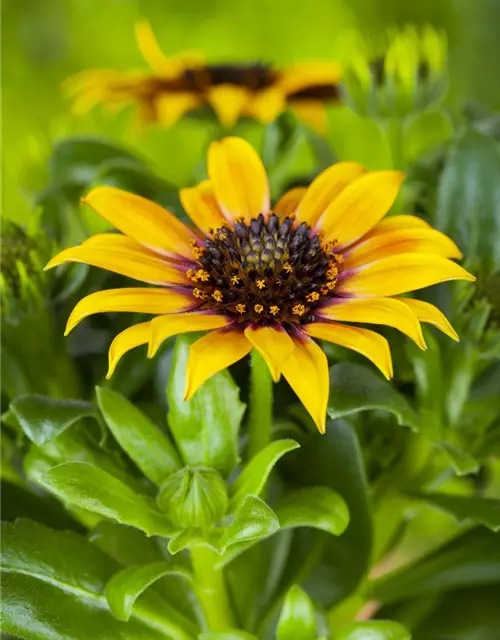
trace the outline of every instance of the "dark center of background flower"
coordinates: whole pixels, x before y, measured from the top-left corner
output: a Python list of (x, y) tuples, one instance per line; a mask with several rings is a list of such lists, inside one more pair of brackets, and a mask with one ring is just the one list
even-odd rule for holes
[(334, 243), (321, 243), (320, 235), (313, 233), (308, 224), (302, 223), (297, 226), (292, 218), (280, 218), (272, 213), (266, 220), (262, 214), (247, 223), (238, 220), (232, 229), (224, 226), (211, 232), (211, 238), (205, 241), (204, 246), (192, 245), (200, 268), (189, 270), (187, 274), (194, 284), (193, 294), (204, 302), (204, 308), (218, 310), (242, 322), (252, 322), (267, 323), (271, 321), (298, 324), (312, 321), (315, 310), (322, 301), (333, 296), (342, 259), (334, 253)]

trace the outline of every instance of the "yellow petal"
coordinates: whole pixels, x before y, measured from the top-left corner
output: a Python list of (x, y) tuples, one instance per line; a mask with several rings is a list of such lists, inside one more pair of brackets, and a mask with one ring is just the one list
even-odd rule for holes
[(203, 63), (203, 58), (200, 53), (192, 51), (187, 51), (177, 56), (171, 58), (167, 58), (160, 47), (148, 20), (141, 20), (136, 25), (136, 39), (138, 47), (143, 57), (153, 70), (164, 78), (173, 78), (180, 74), (186, 67), (199, 66)]
[(265, 326), (253, 325), (246, 328), (244, 333), (246, 337), (257, 351), (261, 354), (269, 367), (273, 380), (278, 383), (284, 364), (294, 349), (294, 342), (286, 331), (280, 325)]
[(126, 329), (117, 335), (111, 343), (108, 356), (109, 362), (108, 371), (106, 377), (109, 380), (112, 376), (118, 363), (124, 354), (130, 350), (138, 346), (143, 345), (148, 343), (150, 337), (151, 327), (151, 322), (146, 322), (134, 325)]
[(321, 348), (304, 334), (292, 337), (295, 347), (283, 366), (282, 373), (302, 403), (313, 419), (320, 433), (325, 433), (326, 412), (329, 394), (329, 378), (327, 358)]
[(325, 240), (336, 240), (340, 246), (347, 246), (364, 235), (378, 223), (393, 205), (404, 177), (403, 173), (395, 171), (377, 171), (365, 174), (346, 187), (327, 209), (319, 226), (324, 234)]
[(189, 400), (202, 384), (213, 375), (229, 366), (244, 357), (250, 352), (252, 345), (241, 331), (229, 328), (224, 328), (213, 331), (199, 339), (191, 346), (187, 366), (187, 372), (186, 389), (184, 399)]
[(245, 114), (256, 119), (264, 124), (268, 124), (274, 121), (279, 114), (286, 108), (285, 95), (282, 90), (277, 87), (270, 87), (253, 93), (250, 98), (245, 109)]
[(298, 92), (312, 86), (337, 84), (341, 78), (341, 65), (337, 62), (317, 60), (317, 61), (300, 62), (290, 66), (282, 71), (278, 84), (281, 89), (287, 93), (291, 93)]
[(113, 226), (145, 246), (160, 252), (168, 256), (192, 259), (192, 247), (189, 241), (197, 239), (195, 235), (169, 211), (151, 201), (131, 193), (112, 187), (99, 187), (89, 192), (81, 201), (90, 206)]
[(264, 167), (255, 149), (245, 140), (234, 137), (229, 137), (218, 141), (211, 142), (208, 153), (208, 173), (218, 202), (226, 218), (231, 222), (241, 217), (248, 221), (262, 213), (266, 214), (270, 208), (268, 180)]
[(167, 127), (171, 127), (187, 113), (201, 106), (202, 102), (196, 94), (187, 92), (177, 92), (175, 93), (165, 93), (158, 96), (155, 100), (154, 104), (156, 112), (156, 117), (158, 121)]
[(77, 262), (90, 265), (129, 277), (147, 283), (167, 286), (177, 284), (189, 285), (190, 281), (179, 267), (160, 258), (158, 254), (150, 252), (137, 243), (134, 247), (134, 241), (114, 234), (100, 234), (98, 239), (91, 239), (81, 245), (64, 250), (51, 259), (45, 268), (47, 270), (67, 262)]
[(420, 324), (414, 313), (402, 302), (393, 298), (345, 299), (338, 298), (335, 302), (318, 310), (318, 322), (322, 319), (338, 321), (386, 325), (397, 329), (415, 341), (420, 348), (427, 349)]
[(425, 220), (416, 216), (407, 214), (403, 214), (401, 215), (392, 215), (384, 218), (373, 227), (365, 237), (372, 237), (379, 234), (393, 231), (406, 229), (427, 228), (427, 229), (432, 228)]
[(432, 324), (455, 341), (459, 342), (459, 337), (458, 335), (446, 317), (439, 309), (430, 303), (419, 300), (407, 298), (397, 298), (402, 302), (409, 307), (421, 323), (422, 322)]
[(441, 256), (447, 258), (461, 258), (462, 254), (454, 242), (444, 234), (434, 229), (421, 227), (423, 228), (406, 229), (391, 231), (362, 239), (359, 243), (350, 247), (343, 255), (344, 268), (348, 269), (389, 256), (405, 253), (427, 253)]
[(327, 112), (323, 102), (309, 99), (294, 99), (290, 101), (291, 106), (299, 118), (301, 120), (319, 134), (321, 135), (325, 134), (328, 128)]
[(210, 181), (206, 180), (194, 187), (181, 189), (179, 193), (182, 205), (186, 212), (199, 229), (208, 235), (210, 229), (216, 229), (221, 227), (224, 223), (225, 219), (215, 197), (214, 191)]
[(89, 295), (79, 301), (73, 310), (68, 320), (65, 333), (66, 335), (85, 318), (93, 314), (109, 312), (132, 312), (153, 314), (157, 315), (185, 311), (197, 307), (199, 303), (194, 299), (190, 293), (176, 290), (160, 288), (123, 288), (119, 289), (100, 291)]
[(351, 295), (363, 297), (393, 296), (430, 286), (438, 283), (456, 279), (472, 281), (476, 279), (459, 265), (444, 257), (425, 254), (407, 253), (381, 259), (344, 273), (337, 287), (336, 291), (342, 295)]
[(307, 187), (295, 187), (286, 192), (273, 207), (273, 212), (280, 217), (285, 217), (293, 215), (296, 211), (307, 190)]
[(227, 316), (219, 315), (209, 312), (190, 312), (186, 313), (167, 315), (155, 318), (151, 322), (151, 330), (148, 353), (149, 358), (153, 357), (163, 342), (172, 336), (184, 333), (216, 329), (224, 327), (231, 323), (231, 319)]
[(206, 98), (212, 107), (223, 126), (227, 128), (232, 128), (236, 124), (249, 100), (251, 95), (249, 91), (245, 88), (227, 84), (222, 84), (209, 88)]
[(388, 342), (384, 337), (377, 333), (367, 329), (334, 323), (315, 323), (317, 322), (302, 326), (302, 328), (309, 335), (320, 339), (325, 340), (357, 352), (371, 360), (389, 380), (393, 375), (392, 361)]
[(297, 214), (297, 220), (305, 222), (311, 226), (315, 225), (327, 208), (339, 195), (348, 185), (365, 173), (365, 168), (357, 162), (339, 162), (329, 167), (318, 175), (312, 182), (300, 204)]

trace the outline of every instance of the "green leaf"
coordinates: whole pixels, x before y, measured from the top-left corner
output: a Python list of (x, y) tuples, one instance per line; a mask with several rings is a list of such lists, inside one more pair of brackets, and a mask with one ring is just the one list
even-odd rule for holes
[(351, 624), (335, 636), (336, 640), (411, 640), (411, 634), (404, 626), (397, 622), (377, 620), (378, 621), (360, 622), (355, 622)]
[(88, 536), (89, 541), (123, 565), (149, 564), (166, 559), (157, 543), (163, 539), (155, 537), (149, 537), (141, 530), (109, 520), (101, 520)]
[[(291, 485), (301, 487), (327, 486), (340, 494), (346, 502), (350, 516), (349, 525), (341, 537), (329, 536), (322, 542), (324, 549), (321, 560), (311, 572), (305, 586), (318, 602), (329, 607), (354, 591), (369, 568), (372, 548), (372, 524), (367, 495), (368, 491), (364, 469), (363, 459), (355, 431), (346, 419), (327, 422), (326, 434), (320, 437), (314, 434), (301, 444), (301, 448), (285, 457), (283, 464), (283, 473)], [(308, 563), (307, 549), (315, 543), (316, 537), (305, 529), (300, 546), (293, 548), (278, 588), (277, 598), (283, 597), (284, 593), (300, 578), (304, 565)], [(321, 591), (316, 587), (321, 582)]]
[(110, 640), (162, 640), (166, 636), (137, 620), (132, 620), (128, 623), (120, 622), (112, 617), (109, 611), (86, 600), (80, 599), (74, 595), (28, 575), (6, 573), (2, 578), (2, 604), (0, 619), (0, 624), (3, 631), (27, 640), (87, 640), (92, 637)]
[[(135, 621), (130, 627), (131, 636), (127, 635), (128, 626), (116, 625), (107, 607), (104, 591), (106, 583), (120, 567), (116, 562), (77, 533), (56, 531), (29, 520), (19, 520), (14, 523), (2, 523), (2, 549), (1, 568), (4, 573), (2, 586), (3, 610), (8, 624), (2, 628), (29, 638), (44, 640), (48, 638), (85, 638), (92, 637), (91, 633), (102, 639), (104, 629), (111, 629), (109, 638), (134, 637), (135, 629), (141, 629), (136, 620), (141, 620), (148, 628), (158, 630), (178, 640), (189, 640), (194, 626), (154, 593), (150, 593), (143, 597), (134, 612)], [(71, 617), (65, 618), (67, 605), (68, 615), (81, 613), (82, 632)], [(45, 635), (51, 627), (54, 623), (54, 635)], [(102, 624), (102, 630), (94, 626), (94, 619)], [(99, 616), (95, 611), (103, 611)], [(149, 636), (139, 635), (141, 639)], [(54, 610), (58, 615), (54, 619)]]
[(86, 462), (68, 462), (54, 466), (43, 474), (40, 479), (40, 483), (49, 491), (70, 504), (99, 514), (125, 524), (131, 525), (143, 530), (149, 535), (157, 534), (167, 536), (172, 535), (172, 526), (166, 518), (157, 508), (153, 500), (147, 496), (136, 493), (128, 486), (106, 472)]
[(500, 584), (500, 547), (498, 535), (482, 528), (478, 528), (466, 532), (424, 557), (375, 581), (370, 595), (376, 600), (386, 603), (390, 603), (434, 593), (441, 594), (446, 591), (490, 584)]
[(424, 500), (437, 507), (450, 513), (460, 522), (470, 522), (482, 524), (493, 531), (500, 531), (500, 500), (488, 498), (451, 495), (440, 493), (429, 493), (427, 494), (416, 494), (416, 497)]
[(203, 633), (199, 635), (199, 640), (259, 640), (256, 636), (244, 631), (234, 629), (234, 630), (223, 631), (219, 632), (209, 632)]
[(110, 389), (98, 387), (96, 391), (99, 406), (107, 425), (120, 445), (137, 465), (144, 475), (157, 485), (161, 485), (163, 481), (180, 468), (181, 464), (179, 457), (168, 437), (163, 433), (140, 411), (122, 395)]
[(500, 268), (500, 159), (498, 142), (491, 137), (474, 131), (467, 131), (459, 137), (451, 150), (439, 184), (435, 222), (437, 228), (453, 238), (470, 262), (483, 264), (488, 268)]
[(476, 473), (479, 469), (479, 462), (467, 453), (446, 442), (439, 442), (438, 444), (448, 457), (457, 475), (461, 476)]
[(55, 146), (50, 163), (51, 172), (55, 181), (60, 183), (71, 182), (85, 185), (95, 180), (102, 166), (114, 160), (125, 161), (141, 167), (141, 161), (128, 152), (103, 138), (81, 137), (65, 138)]
[(316, 634), (315, 610), (312, 602), (305, 592), (297, 586), (293, 586), (289, 591), (285, 599), (278, 623), (277, 632), (277, 640), (315, 640)]
[(271, 472), (275, 465), (282, 456), (288, 452), (298, 448), (300, 445), (292, 439), (284, 439), (274, 441), (268, 445), (250, 460), (239, 476), (230, 487), (230, 495), (229, 512), (233, 514), (247, 494), (259, 496), (263, 489)]
[(228, 501), (226, 486), (222, 477), (216, 470), (202, 467), (186, 467), (168, 478), (162, 486), (157, 497), (158, 504), (165, 512), (173, 524), (180, 528), (194, 528), (199, 527), (205, 530), (220, 520), (225, 515)]
[(10, 407), (27, 437), (34, 443), (39, 446), (53, 439), (77, 421), (84, 417), (98, 415), (95, 406), (87, 402), (72, 400), (63, 400), (37, 395), (29, 395), (18, 398), (11, 403)]
[(175, 555), (184, 550), (197, 545), (210, 545), (203, 537), (200, 529), (185, 529), (172, 537), (168, 544), (168, 550), (171, 555)]
[(164, 561), (128, 567), (115, 574), (106, 585), (105, 593), (108, 604), (115, 617), (120, 620), (128, 621), (133, 611), (134, 605), (138, 597), (149, 587), (162, 577), (170, 575), (181, 576), (190, 581), (192, 576), (188, 570), (182, 566)]
[(186, 370), (189, 348), (193, 340), (193, 336), (182, 336), (177, 339), (169, 381), (168, 390), (169, 413), (168, 420), (177, 445), (187, 465), (204, 466), (216, 469), (224, 475), (228, 475), (238, 463), (238, 434), (245, 406), (239, 399), (239, 390), (227, 371), (220, 372), (206, 381), (189, 401), (183, 401), (186, 379)]
[(328, 487), (312, 487), (298, 490), (288, 495), (278, 505), (275, 510), (282, 528), (310, 527), (319, 529), (336, 536), (341, 535), (347, 528), (349, 521), (349, 513), (346, 503), (340, 495)]
[(418, 416), (404, 397), (394, 387), (391, 383), (383, 379), (370, 368), (355, 363), (344, 362), (334, 365), (330, 370), (330, 378), (331, 388), (328, 411), (329, 416), (333, 419), (368, 410), (384, 410), (394, 414), (400, 424), (410, 427), (414, 431), (418, 431), (419, 425)]
[(232, 523), (228, 527), (222, 540), (222, 548), (223, 552), (230, 546), (243, 543), (252, 542), (268, 537), (280, 529), (280, 525), (279, 520), (273, 510), (262, 500), (256, 496), (248, 495), (241, 504)]

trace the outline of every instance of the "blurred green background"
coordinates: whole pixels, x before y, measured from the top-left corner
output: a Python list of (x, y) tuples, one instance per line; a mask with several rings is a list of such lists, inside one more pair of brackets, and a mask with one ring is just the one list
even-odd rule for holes
[[(454, 102), (479, 101), (488, 108), (500, 108), (500, 89), (497, 61), (500, 57), (500, 40), (496, 31), (500, 20), (500, 0), (309, 0), (305, 3), (283, 0), (126, 0), (4, 0), (2, 9), (3, 85), (3, 211), (5, 216), (24, 222), (31, 214), (34, 195), (45, 185), (47, 161), (54, 141), (66, 135), (97, 133), (111, 137), (148, 159), (156, 173), (172, 183), (185, 184), (203, 152), (207, 133), (202, 123), (186, 119), (167, 132), (155, 128), (144, 132), (134, 125), (129, 113), (111, 115), (97, 110), (86, 116), (72, 116), (61, 92), (60, 84), (67, 76), (84, 69), (103, 67), (123, 69), (146, 68), (135, 45), (134, 22), (143, 16), (149, 19), (165, 52), (169, 54), (188, 48), (202, 50), (210, 60), (245, 60), (284, 63), (305, 59), (335, 59), (339, 54), (342, 33), (353, 27), (374, 33), (392, 24), (429, 22), (446, 30), (449, 39), (451, 75), (450, 98)], [(387, 165), (388, 161), (385, 143), (373, 124), (361, 119), (345, 108), (331, 109), (329, 137), (340, 157), (359, 160), (371, 167)]]

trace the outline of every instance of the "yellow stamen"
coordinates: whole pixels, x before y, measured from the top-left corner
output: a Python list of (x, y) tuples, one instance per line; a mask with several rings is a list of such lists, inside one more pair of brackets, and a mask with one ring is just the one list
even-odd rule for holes
[(259, 304), (255, 304), (257, 305), (254, 305), (254, 311), (259, 314), (263, 312), (264, 310), (264, 309), (263, 305)]
[(235, 308), (237, 312), (237, 313), (242, 314), (246, 313), (246, 306), (247, 305), (239, 303), (241, 304), (237, 304)]
[(240, 281), (240, 277), (236, 275), (235, 275), (231, 277), (231, 284), (234, 285), (238, 284)]
[(343, 260), (343, 255), (339, 254), (335, 254), (335, 257), (337, 264), (342, 264), (344, 259)]
[(207, 271), (203, 269), (199, 269), (196, 273), (196, 278), (204, 282), (208, 281), (210, 277)]
[(337, 282), (336, 278), (335, 280), (332, 280), (326, 283), (326, 285), (325, 285), (328, 290), (333, 290), (335, 287), (337, 283)]
[(207, 297), (206, 296), (199, 288), (194, 288), (193, 291), (193, 295), (197, 298), (203, 299)]
[(293, 269), (290, 264), (286, 263), (283, 266), (283, 270), (288, 273), (291, 273)]
[(188, 279), (192, 280), (196, 280), (196, 276), (194, 271), (191, 269), (190, 269), (186, 271), (186, 275)]
[(260, 289), (264, 289), (266, 286), (265, 281), (264, 279), (260, 279), (256, 281), (257, 287)]
[(300, 316), (301, 316), (305, 313), (306, 309), (306, 307), (302, 304), (296, 304), (292, 309), (293, 314)]
[(311, 292), (313, 293), (309, 293), (306, 298), (308, 302), (314, 302), (320, 299), (320, 294), (316, 292)]
[(220, 303), (223, 299), (223, 295), (221, 291), (219, 290), (215, 290), (212, 294), (212, 296), (216, 301)]
[(270, 313), (274, 316), (278, 314), (280, 310), (279, 306), (275, 305), (272, 305), (270, 308)]

